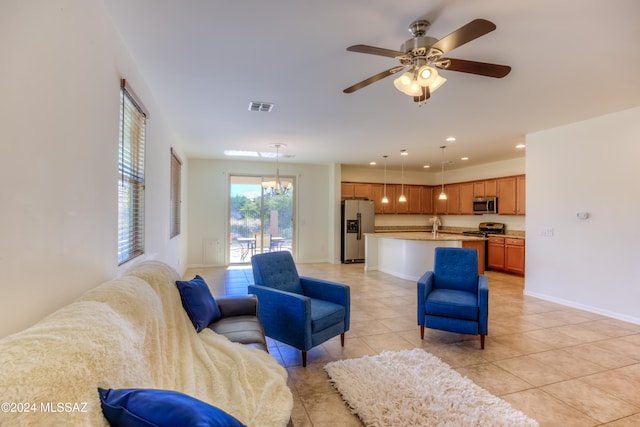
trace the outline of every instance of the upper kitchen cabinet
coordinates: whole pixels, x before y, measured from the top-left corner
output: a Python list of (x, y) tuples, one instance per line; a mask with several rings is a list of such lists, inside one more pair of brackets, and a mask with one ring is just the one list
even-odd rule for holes
[(385, 204), (381, 203), (385, 192), (383, 184), (370, 184), (370, 199), (374, 201), (375, 205), (375, 214), (383, 214), (396, 213), (396, 198), (400, 195), (396, 195), (396, 185), (390, 184), (386, 185), (386, 195), (388, 199), (389, 203)]
[(489, 179), (487, 180), (477, 181), (473, 182), (473, 197), (497, 197), (497, 179)]
[(397, 202), (396, 207), (396, 213), (401, 214), (420, 214), (421, 212), (422, 197), (421, 186), (417, 185), (396, 185), (395, 188), (397, 197), (399, 198), (403, 190), (407, 201), (405, 202)]
[(524, 215), (526, 212), (525, 208), (526, 204), (526, 194), (525, 190), (526, 186), (526, 179), (525, 175), (502, 178), (497, 180), (498, 213), (504, 215)]
[(517, 177), (517, 191), (516, 206), (516, 210), (518, 215), (526, 215), (526, 176), (524, 175)]
[(434, 214), (434, 205), (433, 201), (434, 187), (428, 186), (421, 186), (421, 202), (422, 200), (421, 213), (424, 214)]
[(475, 183), (471, 182), (466, 182), (459, 185), (459, 193), (458, 197), (459, 199), (458, 214), (469, 215), (473, 214), (473, 203)]
[(459, 184), (455, 184), (448, 184), (444, 186), (444, 191), (447, 196), (447, 200), (440, 200), (439, 197), (442, 191), (440, 187), (435, 187), (433, 194), (434, 205), (436, 214), (459, 214)]
[(370, 199), (371, 197), (370, 190), (371, 184), (367, 183), (361, 183), (341, 182), (341, 199), (350, 199), (354, 198), (359, 199)]
[(497, 179), (490, 179), (484, 181), (485, 185), (485, 197), (497, 197)]
[(475, 181), (477, 182), (473, 182), (473, 197), (485, 197), (485, 181)]

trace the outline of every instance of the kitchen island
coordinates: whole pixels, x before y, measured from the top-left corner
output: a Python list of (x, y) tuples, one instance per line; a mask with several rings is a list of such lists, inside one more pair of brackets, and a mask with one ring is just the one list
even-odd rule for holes
[(457, 234), (437, 233), (435, 237), (431, 232), (390, 232), (386, 233), (365, 233), (365, 271), (378, 270), (402, 278), (410, 280), (418, 280), (426, 271), (433, 270), (435, 247), (458, 247), (473, 248), (478, 250), (478, 270), (480, 274), (484, 274), (485, 260), (485, 237), (468, 236)]

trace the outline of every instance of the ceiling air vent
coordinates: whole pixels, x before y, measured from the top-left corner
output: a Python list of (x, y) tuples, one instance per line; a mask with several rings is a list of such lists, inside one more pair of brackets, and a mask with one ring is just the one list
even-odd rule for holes
[(251, 101), (253, 102), (250, 102), (248, 110), (250, 111), (263, 112), (271, 112), (275, 104), (271, 103), (263, 102)]

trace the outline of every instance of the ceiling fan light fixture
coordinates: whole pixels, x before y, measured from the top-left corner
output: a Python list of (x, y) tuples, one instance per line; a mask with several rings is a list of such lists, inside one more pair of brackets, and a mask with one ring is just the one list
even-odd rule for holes
[(400, 91), (404, 93), (406, 93), (412, 82), (413, 78), (412, 74), (409, 72), (404, 72), (404, 73), (394, 80), (394, 86)]
[(447, 79), (438, 74), (437, 78), (434, 81), (429, 87), (431, 94), (445, 83)]
[(415, 78), (411, 83), (407, 91), (403, 92), (406, 94), (410, 96), (421, 96), (422, 94), (422, 87)]
[(429, 86), (431, 90), (431, 84), (434, 83), (439, 75), (436, 69), (428, 65), (423, 65), (418, 69), (417, 76), (417, 82), (423, 87)]

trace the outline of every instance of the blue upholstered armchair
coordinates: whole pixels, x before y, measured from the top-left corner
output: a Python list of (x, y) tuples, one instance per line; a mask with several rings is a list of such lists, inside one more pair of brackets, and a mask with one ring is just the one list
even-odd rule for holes
[(264, 327), (266, 336), (289, 345), (302, 351), (302, 365), (306, 366), (308, 350), (337, 335), (341, 335), (341, 345), (344, 346), (344, 335), (350, 325), (350, 288), (346, 285), (313, 278), (299, 276), (290, 251), (281, 251), (254, 255), (251, 260), (255, 285), (249, 285), (248, 292), (258, 296), (258, 315)]
[(478, 275), (478, 257), (477, 250), (468, 248), (435, 248), (434, 270), (426, 272), (417, 282), (418, 292), (418, 323), (421, 329), (421, 338), (424, 339), (424, 327), (465, 334), (481, 335), (481, 348), (484, 349), (485, 336), (487, 335), (488, 311), (488, 280), (486, 275)]

